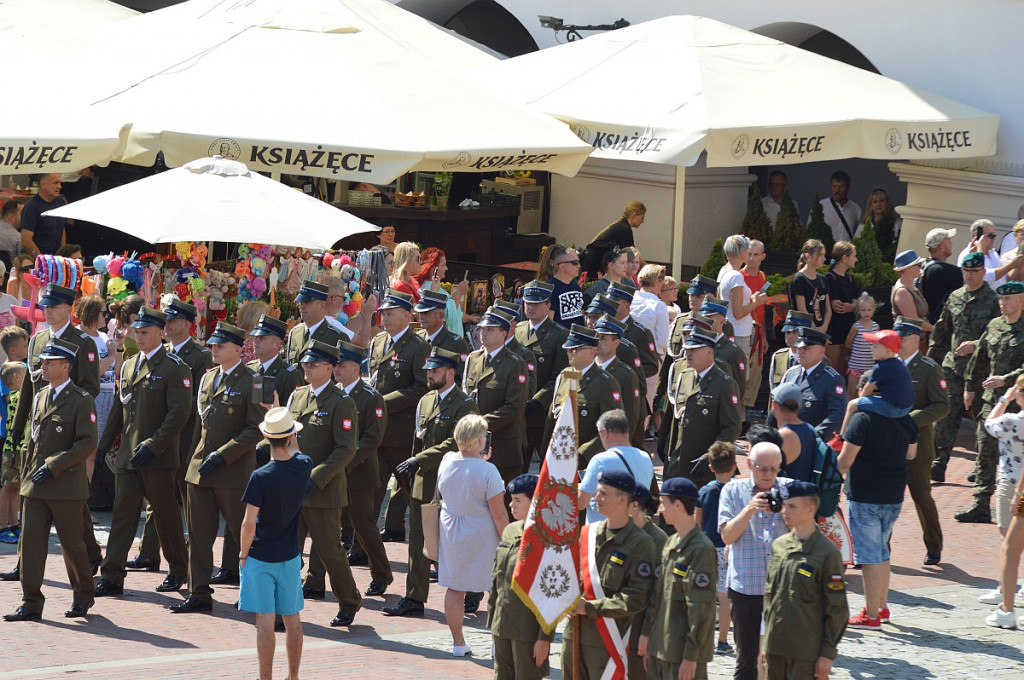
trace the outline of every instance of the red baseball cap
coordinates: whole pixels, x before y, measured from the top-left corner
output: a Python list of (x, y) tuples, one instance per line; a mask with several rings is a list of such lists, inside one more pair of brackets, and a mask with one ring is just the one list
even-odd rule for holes
[(872, 343), (879, 344), (894, 352), (898, 352), (902, 345), (902, 337), (895, 331), (886, 329), (875, 332), (864, 333), (864, 338), (867, 342)]

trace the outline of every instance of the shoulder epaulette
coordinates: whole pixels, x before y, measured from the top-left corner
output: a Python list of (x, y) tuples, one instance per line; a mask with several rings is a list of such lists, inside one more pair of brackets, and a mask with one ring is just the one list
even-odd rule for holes
[(832, 377), (841, 379), (842, 377), (833, 367), (825, 365), (824, 368), (826, 373)]
[(173, 353), (168, 352), (164, 355), (173, 362), (179, 364), (183, 364), (184, 362), (180, 357)]
[(940, 365), (936, 361), (925, 355), (921, 355), (922, 362), (932, 367), (937, 367)]
[(642, 331), (644, 331), (648, 330), (647, 327), (639, 322), (634, 318), (633, 321), (633, 325)]

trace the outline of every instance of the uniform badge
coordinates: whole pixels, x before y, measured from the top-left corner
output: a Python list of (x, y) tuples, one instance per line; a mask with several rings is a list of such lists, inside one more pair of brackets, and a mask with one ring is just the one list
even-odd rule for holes
[(609, 559), (613, 563), (618, 565), (622, 565), (625, 563), (626, 555), (621, 552), (617, 551), (613, 552)]
[(706, 408), (702, 410), (702, 415), (706, 416), (709, 415), (709, 411)]
[(95, 412), (90, 412), (90, 421), (95, 424), (97, 421), (97, 417)]
[(384, 414), (383, 412), (383, 408), (376, 408), (375, 411), (376, 417), (380, 419), (381, 417), (382, 419)]
[(96, 354), (93, 352), (88, 352), (87, 357), (89, 362), (95, 362), (96, 360)]
[(799, 565), (797, 569), (797, 573), (802, 576), (809, 578), (812, 577), (814, 570), (814, 566), (806, 562)]
[(192, 383), (190, 379), (188, 378), (183, 378), (182, 382), (184, 387), (187, 388), (191, 388)]
[(55, 429), (57, 433), (62, 433), (63, 431), (63, 427), (59, 425), (55, 427)]
[(537, 359), (538, 363), (543, 363), (545, 360), (546, 359), (542, 356), (538, 356)]
[(653, 342), (650, 342), (648, 346), (649, 346), (649, 350), (652, 352), (654, 352), (656, 351), (655, 346)]
[(843, 395), (845, 390), (842, 386), (838, 385), (837, 384), (834, 388), (836, 394), (839, 395)]
[(586, 409), (581, 409), (580, 412), (580, 416), (585, 417), (587, 416), (588, 412)]
[(737, 395), (732, 395), (731, 397), (731, 401), (734, 405), (737, 404), (738, 404), (738, 399)]
[(688, 571), (688, 567), (685, 563), (681, 562), (677, 562), (672, 568), (673, 574), (680, 577), (684, 577)]
[(652, 573), (652, 568), (650, 564), (643, 561), (638, 564), (637, 571), (638, 575), (642, 577), (650, 577)]
[(536, 367), (535, 366), (533, 363), (529, 363), (527, 364), (529, 372), (534, 372)]
[(635, 367), (640, 368), (641, 366), (641, 362), (639, 358), (635, 358), (634, 361), (634, 363)]
[(527, 380), (527, 378), (525, 374), (519, 374), (517, 377), (519, 383), (522, 384), (526, 384)]
[(830, 577), (830, 582), (827, 584), (829, 589), (835, 591), (841, 591), (845, 590), (845, 585), (841, 574), (832, 574)]
[(619, 392), (612, 392), (612, 397), (614, 401), (620, 401), (621, 397)]
[(343, 419), (342, 424), (344, 430), (351, 430), (352, 428), (352, 420), (350, 419)]
[(634, 391), (634, 396), (635, 398), (639, 398), (640, 397), (640, 393), (639, 389), (635, 388)]
[(695, 575), (694, 580), (694, 585), (698, 588), (704, 589), (709, 587), (711, 583), (710, 575), (705, 572), (700, 572)]
[(945, 379), (941, 379), (939, 382), (941, 388), (943, 389), (947, 389), (947, 383)]
[(743, 362), (739, 362), (739, 367), (741, 371), (745, 371), (745, 363)]

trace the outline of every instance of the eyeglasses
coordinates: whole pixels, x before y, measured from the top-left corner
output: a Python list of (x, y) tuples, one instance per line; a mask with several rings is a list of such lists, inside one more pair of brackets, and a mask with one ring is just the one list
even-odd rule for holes
[(758, 470), (765, 472), (772, 473), (778, 473), (780, 469), (780, 466), (764, 466), (753, 462), (753, 467)]
[(579, 266), (580, 262), (580, 260), (578, 259), (574, 259), (576, 260), (572, 260), (559, 262), (556, 264), (559, 266), (564, 264), (568, 264), (572, 266)]

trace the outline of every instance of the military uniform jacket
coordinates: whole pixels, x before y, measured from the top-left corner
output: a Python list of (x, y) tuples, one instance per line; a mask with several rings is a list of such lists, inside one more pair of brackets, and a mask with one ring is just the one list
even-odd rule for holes
[(778, 538), (773, 542), (764, 597), (765, 650), (769, 654), (805, 661), (815, 661), (821, 656), (835, 660), (839, 642), (845, 630), (849, 615), (844, 579), (844, 569), (840, 554), (831, 541), (817, 530), (806, 541), (802, 541), (792, 532)]
[[(71, 381), (63, 388), (51, 405), (48, 399), (53, 388), (46, 382), (30, 401), (31, 414), (25, 463), (21, 468), (24, 472), (19, 493), (26, 497), (53, 500), (86, 500), (90, 494), (90, 483), (86, 473), (86, 460), (96, 452), (97, 432), (95, 402), (91, 395)], [(31, 475), (44, 465), (48, 466), (53, 476), (39, 485), (31, 480)]]
[(296, 364), (313, 339), (335, 347), (340, 339), (349, 339), (330, 326), (325, 316), (310, 335), (306, 323), (299, 323), (291, 329), (287, 338), (285, 354), (287, 364)]
[(964, 341), (977, 341), (984, 333), (990, 321), (1000, 316), (998, 296), (989, 285), (983, 283), (980, 288), (972, 292), (964, 286), (952, 292), (948, 298), (929, 338), (928, 356), (945, 368), (949, 369), (960, 375), (966, 374), (968, 364), (972, 355), (958, 356), (953, 352)]
[(662, 551), (658, 579), (644, 625), (644, 633), (649, 636), (648, 653), (663, 661), (673, 664), (688, 660), (706, 664), (713, 659), (716, 610), (717, 554), (711, 540), (696, 526), (682, 538), (677, 533), (668, 538)]
[(773, 353), (770, 362), (771, 369), (769, 379), (772, 390), (781, 383), (786, 373), (791, 367), (796, 365), (796, 357), (793, 355), (788, 347), (784, 347)]
[(646, 396), (647, 388), (645, 368), (643, 363), (637, 346), (632, 343), (627, 339), (623, 337), (620, 342), (616, 355), (618, 359), (628, 366), (632, 367), (637, 376), (638, 384), (641, 391), (641, 395)]
[[(199, 420), (193, 442), (193, 450), (186, 474), (186, 482), (200, 486), (218, 488), (245, 488), (255, 465), (255, 447), (263, 438), (258, 427), (267, 412), (258, 402), (259, 397), (252, 388), (253, 372), (240, 363), (214, 388), (216, 380), (222, 373), (220, 366), (210, 370), (202, 377), (198, 400)], [(215, 473), (200, 476), (198, 470), (206, 456), (215, 451), (220, 452), (226, 463)]]
[(742, 350), (736, 344), (723, 334), (718, 339), (715, 346), (714, 351), (716, 357), (729, 366), (730, 376), (742, 386), (745, 382), (745, 375), (747, 358)]
[(528, 384), (527, 401), (537, 392), (538, 382), (536, 373), (537, 361), (536, 355), (517, 341), (514, 337), (510, 337), (506, 343), (505, 348), (523, 360), (526, 364), (528, 372)]
[(561, 348), (568, 336), (568, 330), (553, 320), (546, 318), (530, 337), (531, 322), (527, 320), (519, 323), (515, 330), (515, 337), (518, 342), (533, 353), (536, 358), (536, 372), (537, 388), (531, 397), (541, 403), (545, 410), (549, 409), (553, 398), (555, 383), (562, 370), (568, 366), (567, 352)]
[(914, 403), (910, 414), (919, 428), (918, 444), (919, 448), (918, 455), (923, 455), (923, 451), (930, 450), (934, 455), (934, 423), (944, 417), (950, 410), (949, 397), (943, 370), (936, 362), (918, 352), (907, 366), (912, 379), (914, 390)]
[[(846, 383), (842, 376), (824, 361), (813, 369), (801, 386), (804, 402), (797, 416), (804, 422), (812, 425), (823, 440), (830, 441), (842, 424), (847, 404)], [(788, 370), (784, 376), (783, 382), (796, 384), (800, 381), (803, 368), (797, 365)], [(770, 418), (769, 424), (774, 426), (774, 418)]]
[(199, 390), (203, 375), (213, 367), (212, 356), (208, 350), (194, 339), (189, 338), (178, 351), (168, 350), (172, 354), (181, 359), (188, 367), (192, 374), (193, 405), (197, 403)]
[(412, 482), (411, 494), (413, 498), (428, 503), (432, 501), (435, 493), (438, 468), (445, 454), (459, 450), (454, 438), (454, 429), (459, 420), (466, 415), (478, 413), (477, 404), (464, 393), (457, 385), (453, 385), (443, 400), (439, 400), (439, 393), (436, 389), (423, 396), (417, 406), (415, 420), (416, 426), (413, 453), (419, 465)]
[(346, 466), (347, 484), (355, 488), (359, 485), (375, 489), (380, 485), (378, 451), (387, 427), (387, 413), (383, 396), (359, 378), (348, 395), (355, 403), (359, 418), (358, 439), (355, 456)]
[(669, 453), (674, 471), (688, 477), (694, 461), (703, 457), (714, 440), (732, 442), (740, 435), (742, 427), (739, 402), (740, 389), (736, 381), (717, 365), (712, 365), (701, 379), (691, 366), (677, 374), (668, 392), (668, 399), (673, 415), (671, 426)]
[(348, 504), (346, 467), (355, 457), (357, 448), (359, 416), (355, 401), (333, 382), (328, 382), (319, 395), (314, 395), (311, 385), (300, 386), (292, 394), (288, 406), (294, 420), (304, 426), (297, 436), (297, 441), (300, 451), (312, 460), (313, 466), (310, 476), (314, 488), (303, 500), (304, 507), (323, 508), (342, 508)]
[[(621, 390), (617, 380), (597, 365), (591, 365), (582, 376), (577, 394), (577, 438), (579, 445), (580, 467), (584, 467), (591, 457), (604, 450), (597, 433), (596, 423), (602, 413), (611, 410), (623, 408)], [(554, 400), (545, 425), (545, 451), (550, 440), (560, 409), (566, 404), (571, 382), (560, 376), (557, 381)]]
[(445, 326), (442, 326), (432, 341), (429, 337), (426, 330), (421, 328), (416, 331), (422, 338), (428, 342), (431, 347), (437, 347), (460, 355), (461, 360), (456, 372), (456, 383), (460, 384), (464, 373), (465, 363), (471, 350), (467, 341), (463, 338), (457, 335)]
[(652, 332), (629, 316), (624, 320), (625, 326), (624, 337), (637, 347), (643, 370), (643, 383), (647, 377), (652, 377), (658, 373), (660, 359), (655, 346)]
[(298, 365), (288, 365), (282, 357), (278, 356), (272, 362), (268, 368), (264, 370), (262, 362), (257, 359), (247, 363), (247, 367), (257, 374), (273, 378), (275, 383), (275, 392), (278, 398), (278, 405), (287, 404), (289, 398), (298, 386), (305, 384), (304, 374)]
[(1011, 324), (1001, 316), (990, 321), (969, 360), (965, 383), (965, 392), (979, 392), (983, 381), (990, 376), (1003, 376), (1004, 386), (997, 390), (989, 389), (984, 391), (983, 399), (986, 404), (994, 404), (1001, 392), (1014, 383), (1018, 376), (1024, 373), (1024, 314), (1017, 321)]
[[(654, 566), (656, 559), (653, 542), (648, 535), (631, 521), (617, 531), (608, 530), (607, 520), (602, 520), (591, 528), (596, 532), (596, 563), (605, 598), (585, 602), (586, 615), (580, 622), (581, 644), (593, 647), (605, 648), (593, 619), (600, 617), (612, 619), (622, 635), (630, 624), (633, 616), (648, 607), (655, 582)], [(562, 637), (572, 640), (572, 626), (567, 626)], [(581, 550), (585, 550), (586, 546), (581, 545)]]
[(522, 465), (522, 440), (525, 429), (525, 408), (529, 395), (529, 381), (527, 363), (506, 348), (502, 346), (487, 364), (488, 353), (485, 347), (471, 353), (466, 366), (462, 389), (476, 404), (479, 412), (487, 421), (492, 437), (492, 453), (490, 462), (499, 467)]
[(493, 636), (525, 642), (532, 642), (540, 640), (551, 642), (555, 636), (554, 630), (549, 634), (545, 634), (539, 624), (536, 617), (512, 588), (514, 570), (517, 563), (523, 534), (524, 521), (512, 521), (503, 531), (496, 553), (492, 574), (493, 581), (487, 608), (487, 624)]
[(120, 470), (133, 469), (129, 462), (138, 444), (145, 444), (157, 457), (145, 467), (153, 469), (177, 469), (180, 465), (180, 437), (186, 437), (190, 442), (194, 432), (183, 430), (192, 413), (193, 384), (191, 371), (179, 357), (168, 353), (161, 345), (148, 361), (143, 353), (136, 354), (124, 361), (118, 382), (116, 395), (99, 444), (100, 450), (108, 451), (120, 434), (120, 447), (116, 453), (115, 465)]
[[(683, 326), (692, 316), (692, 312), (685, 312), (677, 315), (670, 329), (669, 340), (667, 351), (669, 355), (675, 358), (681, 357), (683, 353), (682, 345), (684, 341)], [(723, 334), (732, 341), (734, 341), (734, 330), (731, 322), (726, 321), (723, 326)]]
[[(372, 385), (385, 399), (389, 426), (386, 430), (381, 446), (410, 449), (414, 427), (414, 409), (419, 400), (427, 392), (425, 363), (431, 346), (408, 327), (395, 344), (390, 342), (390, 336), (385, 332), (378, 333), (370, 342), (369, 367)], [(393, 345), (385, 351), (387, 344)]]
[(638, 385), (638, 379), (633, 369), (621, 362), (617, 357), (613, 357), (609, 363), (602, 368), (619, 383), (622, 407), (626, 414), (629, 424), (630, 432), (634, 431), (641, 414), (641, 399), (643, 398)]

